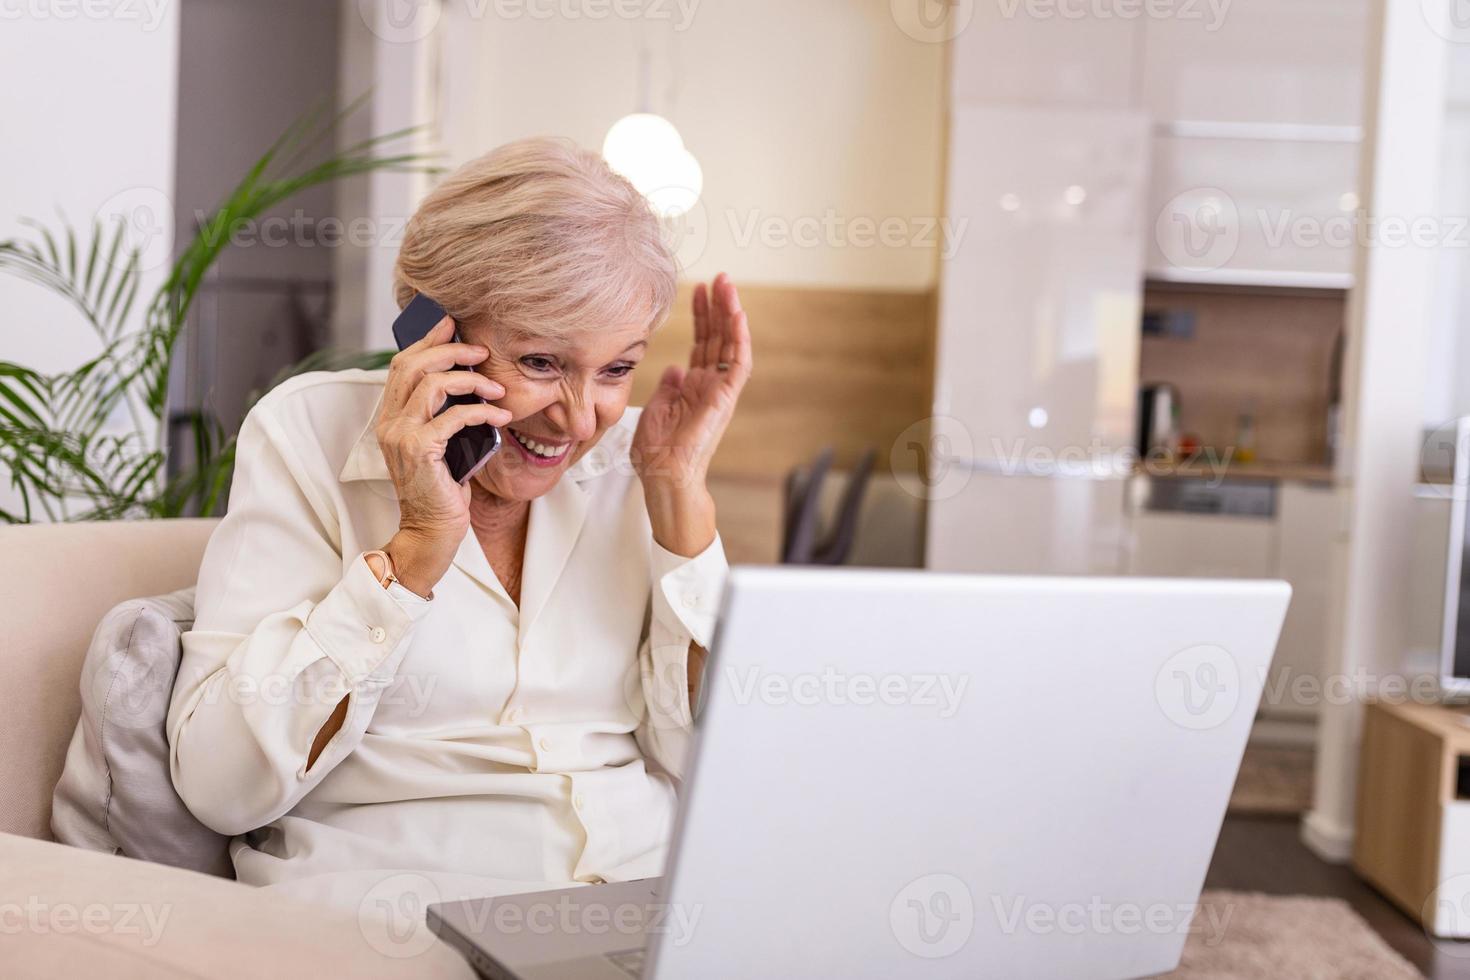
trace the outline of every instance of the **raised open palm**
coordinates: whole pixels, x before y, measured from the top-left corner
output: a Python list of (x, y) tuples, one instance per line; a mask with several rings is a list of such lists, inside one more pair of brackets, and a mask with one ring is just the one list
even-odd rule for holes
[(675, 490), (702, 489), (709, 463), (733, 414), (736, 403), (753, 367), (749, 326), (733, 282), (722, 272), (708, 288), (697, 284), (692, 301), (695, 336), (687, 368), (674, 365), (665, 370), (657, 388), (643, 410), (634, 438), (634, 460), (646, 488), (652, 483)]

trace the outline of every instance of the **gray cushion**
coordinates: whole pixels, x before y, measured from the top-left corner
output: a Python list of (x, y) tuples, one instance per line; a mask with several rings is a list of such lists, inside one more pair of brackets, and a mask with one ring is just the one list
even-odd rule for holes
[(172, 689), (181, 656), (181, 633), (192, 627), (194, 587), (166, 595), (125, 601), (108, 612), (98, 625), (84, 661), (81, 678), (82, 711), (53, 800), (52, 831), (59, 842), (228, 877), (233, 875), (226, 838), (194, 819), (172, 787), (165, 724)]

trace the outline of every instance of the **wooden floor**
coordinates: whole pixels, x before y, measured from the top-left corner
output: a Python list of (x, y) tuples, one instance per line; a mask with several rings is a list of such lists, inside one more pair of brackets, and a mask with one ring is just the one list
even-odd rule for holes
[(1420, 927), (1359, 878), (1346, 866), (1332, 865), (1318, 859), (1300, 841), (1300, 818), (1229, 816), (1226, 820), (1206, 882), (1206, 888), (1255, 891), (1271, 894), (1329, 896), (1343, 899), (1393, 947), (1431, 980), (1470, 980), (1470, 944), (1452, 944), (1442, 940), (1432, 942)]

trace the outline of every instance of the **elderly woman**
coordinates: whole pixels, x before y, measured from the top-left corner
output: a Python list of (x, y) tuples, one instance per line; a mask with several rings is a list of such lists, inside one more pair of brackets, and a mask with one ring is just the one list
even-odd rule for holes
[[(704, 476), (752, 366), (748, 327), (733, 285), (724, 275), (693, 292), (695, 339), (687, 368), (668, 367), (645, 409), (628, 409), (633, 374), (674, 301), (676, 268), (645, 199), (596, 155), (559, 141), (531, 140), (504, 147), (456, 171), (426, 199), (408, 226), (395, 271), (399, 306), (421, 291), (450, 313), (423, 339), (395, 356), (388, 370), (307, 373), (275, 388), (252, 409), (241, 430), (229, 511), (208, 545), (168, 720), (174, 785), (203, 823), (230, 836), (238, 879), (324, 899), (356, 900), (393, 874), (426, 876), (442, 899), (644, 877), (661, 872), (691, 723), (690, 690), (710, 638), (726, 565)], [(443, 459), (448, 438), (462, 427), (485, 423), (503, 428), (504, 447), (462, 486), (453, 481)], [(475, 393), (487, 401), (436, 413), (453, 393)]]

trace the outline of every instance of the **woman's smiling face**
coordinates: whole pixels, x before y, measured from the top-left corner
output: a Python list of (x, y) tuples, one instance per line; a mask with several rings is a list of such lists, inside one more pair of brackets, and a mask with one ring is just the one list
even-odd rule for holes
[(631, 396), (633, 371), (644, 356), (651, 329), (646, 323), (634, 323), (581, 332), (568, 338), (502, 337), (487, 325), (469, 325), (461, 331), (463, 341), (488, 347), (490, 355), (473, 369), (503, 385), (507, 394), (493, 403), (512, 412), (513, 421), (502, 430), (504, 445), (472, 478), (484, 489), (505, 500), (530, 500), (549, 492), (563, 474), (600, 440), (601, 436), (621, 419)]

